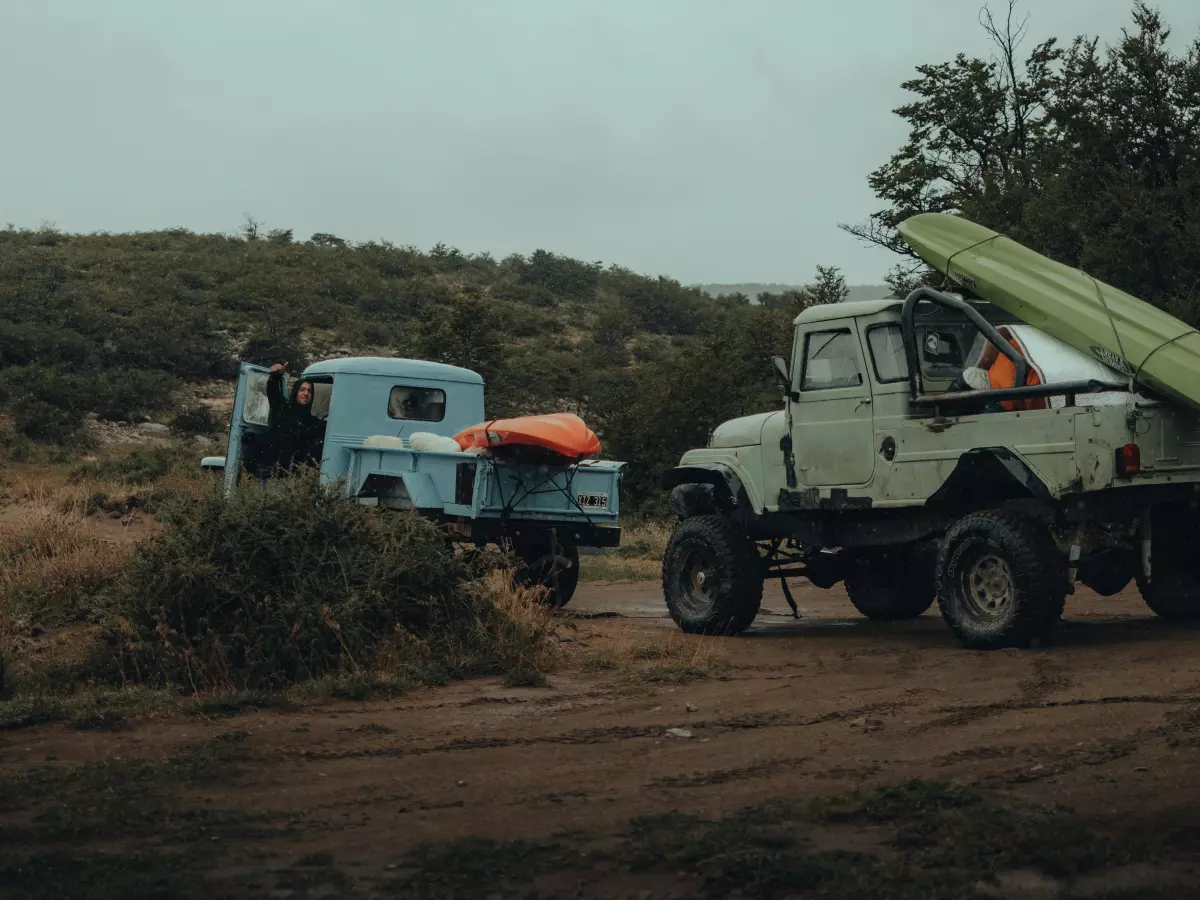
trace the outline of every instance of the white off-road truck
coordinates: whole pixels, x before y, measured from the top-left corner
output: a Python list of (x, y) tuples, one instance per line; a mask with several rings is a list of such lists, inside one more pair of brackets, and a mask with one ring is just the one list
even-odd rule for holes
[[(749, 627), (759, 611), (764, 579), (780, 579), (794, 609), (786, 579), (802, 576), (821, 588), (843, 581), (854, 607), (873, 620), (919, 617), (937, 598), (943, 618), (962, 644), (975, 648), (1025, 646), (1049, 636), (1062, 616), (1065, 598), (1078, 580), (1102, 595), (1116, 594), (1135, 579), (1146, 602), (1159, 617), (1200, 617), (1200, 568), (1193, 545), (1200, 534), (1200, 418), (1190, 407), (1151, 394), (1128, 378), (1063, 344), (1056, 368), (1069, 377), (1043, 377), (1041, 384), (1027, 384), (1030, 361), (1010, 337), (1014, 325), (1038, 334), (990, 304), (923, 287), (905, 299), (813, 306), (796, 317), (792, 361), (773, 361), (785, 399), (785, 409), (725, 422), (713, 432), (707, 447), (690, 451), (663, 477), (679, 519), (663, 561), (663, 586), (669, 613), (686, 633), (735, 634)], [(1011, 362), (1015, 386), (997, 389), (963, 376), (981, 345)]]

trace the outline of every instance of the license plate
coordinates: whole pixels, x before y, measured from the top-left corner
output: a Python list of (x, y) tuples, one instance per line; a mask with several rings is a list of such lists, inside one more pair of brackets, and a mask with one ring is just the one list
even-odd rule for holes
[(580, 507), (584, 509), (607, 509), (609, 504), (609, 498), (607, 494), (597, 493), (579, 493), (577, 499)]

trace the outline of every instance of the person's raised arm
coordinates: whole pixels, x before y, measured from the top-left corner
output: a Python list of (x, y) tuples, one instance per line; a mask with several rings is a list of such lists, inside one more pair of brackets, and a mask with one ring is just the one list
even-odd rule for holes
[(284, 371), (287, 363), (277, 364), (270, 366), (266, 393), (271, 412), (275, 413), (282, 409), (286, 402), (283, 385)]

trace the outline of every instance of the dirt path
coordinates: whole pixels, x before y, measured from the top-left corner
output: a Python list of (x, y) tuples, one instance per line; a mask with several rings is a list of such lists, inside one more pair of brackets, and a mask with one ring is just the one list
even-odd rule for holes
[[(198, 807), (252, 814), (267, 825), (229, 842), (214, 829), (215, 872), (244, 873), (259, 865), (291, 865), (306, 854), (330, 854), (347, 886), (386, 876), (418, 844), (464, 838), (542, 840), (557, 833), (626, 834), (636, 817), (670, 812), (711, 818), (781, 798), (840, 794), (850, 789), (922, 778), (999, 790), (1018, 799), (1067, 805), (1090, 820), (1200, 831), (1195, 755), (1200, 735), (1200, 630), (1163, 623), (1148, 615), (1135, 590), (1107, 600), (1082, 591), (1068, 601), (1067, 618), (1055, 647), (1034, 651), (970, 652), (954, 646), (935, 611), (902, 625), (873, 623), (857, 616), (841, 590), (795, 589), (802, 618), (793, 620), (776, 588), (768, 588), (763, 614), (745, 637), (695, 642), (729, 663), (721, 676), (640, 684), (618, 671), (567, 670), (552, 676), (549, 688), (512, 689), (487, 679), (424, 690), (391, 701), (341, 702), (294, 712), (268, 711), (212, 722), (174, 718), (143, 723), (117, 733), (88, 733), (50, 726), (0, 734), (0, 769), (12, 776), (32, 764), (165, 758), (174, 748), (238, 729), (237, 775), (202, 779), (187, 789)], [(675, 635), (655, 584), (583, 585), (567, 619), (577, 659), (598, 641), (666, 641)], [(631, 896), (688, 895), (682, 874), (669, 885), (641, 885)], [(150, 845), (187, 845), (197, 837), (155, 828), (145, 839)], [(28, 812), (0, 818), (0, 829), (33, 822)]]

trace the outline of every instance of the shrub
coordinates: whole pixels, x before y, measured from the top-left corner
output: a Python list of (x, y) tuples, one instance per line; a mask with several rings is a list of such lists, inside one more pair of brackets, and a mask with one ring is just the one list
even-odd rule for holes
[(484, 579), (493, 560), (482, 554), (456, 554), (438, 526), (412, 514), (384, 514), (340, 499), (335, 488), (321, 485), (314, 471), (263, 486), (248, 484), (226, 501), (215, 487), (198, 502), (164, 510), (165, 531), (134, 555), (113, 592), (107, 643), (123, 679), (201, 689), (268, 689), (319, 678), (379, 671), (437, 673), (442, 677), (483, 671), (504, 672), (523, 678), (545, 658), (547, 616), (531, 598), (505, 595)]
[(115, 368), (87, 380), (91, 395), (90, 409), (104, 419), (115, 421), (131, 421), (168, 406), (172, 395), (179, 386), (179, 381), (174, 377), (163, 372), (123, 368)]
[(82, 439), (84, 415), (92, 406), (91, 394), (84, 379), (69, 372), (62, 366), (35, 365), (21, 367), (10, 367), (0, 371), (0, 403), (10, 416), (17, 432), (34, 441), (45, 443), (71, 443)]
[(187, 407), (180, 411), (169, 424), (172, 429), (184, 435), (207, 435), (219, 432), (222, 428), (222, 424), (207, 406), (196, 404)]

